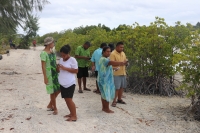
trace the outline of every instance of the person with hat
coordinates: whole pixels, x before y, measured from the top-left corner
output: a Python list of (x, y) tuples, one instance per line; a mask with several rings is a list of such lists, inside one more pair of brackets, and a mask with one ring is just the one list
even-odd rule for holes
[[(77, 75), (79, 88), (78, 92), (81, 93), (83, 93), (83, 90), (90, 91), (92, 91), (86, 87), (86, 77), (88, 77), (88, 70), (89, 62), (91, 58), (90, 57), (90, 53), (89, 48), (91, 44), (89, 43), (91, 42), (85, 42), (82, 46), (78, 46), (75, 52), (75, 58), (77, 59), (78, 65), (78, 71)], [(83, 88), (82, 90), (81, 80), (83, 80)]]
[(40, 56), (41, 60), (42, 70), (44, 78), (44, 82), (46, 85), (46, 90), (49, 95), (50, 93), (50, 102), (47, 107), (49, 111), (54, 111), (53, 114), (56, 115), (58, 114), (58, 111), (56, 105), (56, 98), (57, 96), (60, 92), (60, 86), (58, 81), (58, 77), (56, 61), (56, 57), (55, 53), (53, 53), (52, 49), (54, 46), (54, 39), (51, 37), (46, 37), (44, 40), (44, 44), (45, 48), (44, 49), (41, 53)]

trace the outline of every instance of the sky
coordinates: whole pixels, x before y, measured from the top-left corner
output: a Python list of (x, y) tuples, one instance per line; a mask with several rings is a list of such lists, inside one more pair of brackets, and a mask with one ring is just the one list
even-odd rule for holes
[(90, 25), (97, 25), (100, 23), (106, 25), (112, 29), (117, 27), (121, 24), (131, 25), (136, 22), (140, 25), (148, 25), (152, 22), (154, 22), (156, 16), (160, 17), (165, 19), (165, 22), (169, 25), (174, 25), (176, 21), (181, 21), (182, 24), (190, 23), (194, 25), (198, 22), (200, 22), (200, 0), (49, 0), (50, 4), (46, 4), (42, 12), (36, 13), (39, 18), (39, 24), (40, 30), (39, 28), (38, 34), (41, 36), (48, 33), (53, 32), (58, 32), (69, 29), (73, 29), (76, 27)]

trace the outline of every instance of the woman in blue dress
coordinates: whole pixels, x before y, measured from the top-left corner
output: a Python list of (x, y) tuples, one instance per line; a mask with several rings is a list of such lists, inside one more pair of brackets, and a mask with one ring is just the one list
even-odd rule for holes
[(127, 62), (125, 61), (123, 62), (111, 61), (107, 58), (110, 56), (111, 51), (110, 47), (106, 46), (107, 47), (104, 47), (102, 52), (102, 56), (99, 61), (99, 69), (100, 67), (99, 73), (97, 79), (98, 84), (101, 94), (102, 107), (102, 111), (106, 112), (107, 113), (114, 113), (114, 111), (110, 110), (109, 107), (109, 102), (113, 100), (115, 96), (115, 88), (113, 76), (113, 72), (112, 65), (115, 66), (122, 66), (127, 64)]

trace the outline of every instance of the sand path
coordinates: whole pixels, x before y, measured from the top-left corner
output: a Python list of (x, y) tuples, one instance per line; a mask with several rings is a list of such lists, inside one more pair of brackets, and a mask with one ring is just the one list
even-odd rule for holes
[[(66, 122), (63, 116), (69, 113), (64, 101), (59, 94), (57, 99), (57, 103), (59, 114), (55, 116), (50, 111), (46, 111), (46, 107), (49, 101), (49, 95), (46, 94), (45, 86), (43, 80), (39, 55), (43, 47), (37, 47), (37, 51), (29, 50), (10, 50), (10, 56), (3, 55), (3, 60), (0, 60), (0, 132), (5, 133), (13, 132), (14, 133), (191, 133), (196, 133), (200, 132), (200, 123), (192, 120), (185, 121), (183, 118), (183, 113), (179, 110), (185, 108), (190, 104), (190, 100), (185, 98), (175, 97), (170, 98), (166, 97), (135, 95), (125, 93), (126, 98), (124, 99), (127, 103), (127, 105), (119, 105), (115, 108), (110, 108), (116, 112), (113, 114), (107, 114), (101, 111), (100, 95), (95, 94), (92, 92), (85, 92), (82, 94), (77, 93), (77, 86), (74, 96), (74, 101), (77, 107), (78, 122)], [(95, 89), (95, 78), (88, 78), (88, 88)], [(12, 74), (14, 75), (7, 75)]]

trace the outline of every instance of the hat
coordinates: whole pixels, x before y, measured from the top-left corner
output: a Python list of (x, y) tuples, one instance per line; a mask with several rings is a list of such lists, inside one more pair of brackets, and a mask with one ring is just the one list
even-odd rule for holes
[(51, 37), (46, 37), (44, 40), (44, 44), (45, 46), (50, 44), (55, 41), (54, 40), (52, 37)]

